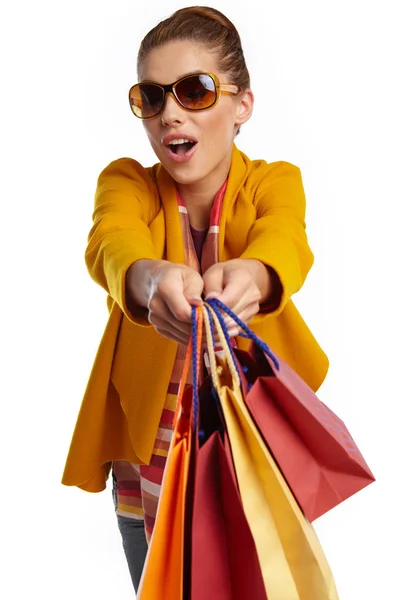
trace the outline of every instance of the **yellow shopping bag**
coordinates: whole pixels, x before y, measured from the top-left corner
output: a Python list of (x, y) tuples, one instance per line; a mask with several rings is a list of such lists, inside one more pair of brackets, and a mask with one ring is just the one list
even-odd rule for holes
[[(338, 596), (331, 571), (312, 525), (306, 520), (281, 473), (252, 420), (242, 397), (240, 381), (230, 349), (219, 321), (210, 305), (203, 307), (208, 352), (213, 383), (221, 403), (232, 451), (233, 459), (244, 509), (257, 549), (268, 600), (337, 600)], [(225, 354), (224, 361), (217, 360), (214, 350), (211, 330), (210, 313)]]

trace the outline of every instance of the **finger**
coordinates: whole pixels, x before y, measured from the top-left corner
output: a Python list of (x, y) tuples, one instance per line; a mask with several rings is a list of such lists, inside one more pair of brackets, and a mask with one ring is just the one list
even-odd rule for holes
[[(259, 311), (259, 302), (254, 302), (253, 304), (247, 305), (243, 311), (239, 312), (234, 311), (237, 317), (243, 322), (248, 325), (251, 320)], [(230, 337), (236, 337), (241, 330), (241, 328), (234, 319), (228, 316), (224, 316), (224, 321)]]
[(228, 329), (233, 327), (237, 326), (236, 321), (229, 316), (225, 316), (224, 319), (225, 324)]
[(177, 319), (173, 314), (163, 299), (159, 297), (154, 297), (149, 306), (149, 312), (148, 321), (157, 329), (169, 330), (172, 334), (174, 331), (178, 334), (182, 334), (186, 336), (190, 335), (191, 327), (190, 323)]
[[(235, 291), (231, 295), (231, 310), (237, 315), (241, 314), (249, 308), (247, 307), (252, 307), (258, 303), (260, 299), (260, 293), (258, 289), (255, 285), (250, 284), (247, 288), (240, 293)], [(221, 301), (224, 301), (221, 296)]]
[(151, 311), (153, 305), (161, 299), (175, 319), (185, 322), (189, 322), (191, 319), (191, 306), (184, 294), (184, 283), (180, 269), (173, 269), (158, 285), (157, 290), (149, 304), (149, 308)]
[[(232, 311), (236, 317), (247, 324), (251, 319), (259, 310), (259, 304), (257, 300), (253, 301), (254, 295), (250, 294), (245, 294), (236, 305), (232, 307)], [(228, 329), (236, 327), (240, 327), (235, 319), (234, 319), (226, 313), (223, 313), (224, 319), (225, 324)]]
[(191, 336), (191, 325), (175, 319), (166, 320), (159, 317), (155, 315), (149, 315), (149, 320), (156, 330), (161, 330), (166, 331), (173, 335), (187, 339)]
[(244, 273), (243, 276), (238, 277), (238, 273), (232, 273), (227, 276), (225, 286), (223, 292), (219, 298), (219, 300), (225, 304), (236, 313), (240, 312), (249, 304), (259, 300), (260, 298), (260, 292), (251, 277)]
[(250, 323), (253, 318), (259, 311), (260, 306), (258, 302), (254, 302), (246, 307), (242, 312), (239, 312), (238, 316), (242, 322), (243, 321), (247, 326)]
[(204, 283), (201, 275), (192, 269), (188, 269), (184, 274), (183, 283), (183, 294), (185, 298), (190, 305), (194, 305), (198, 306), (202, 304), (202, 295), (204, 287)]
[(176, 342), (187, 346), (189, 342), (189, 337), (182, 336), (168, 330), (156, 328), (156, 330), (159, 334), (168, 339), (170, 339)]
[(204, 285), (204, 296), (206, 301), (212, 298), (218, 297), (222, 294), (224, 286), (224, 271), (221, 265), (215, 265), (205, 272), (203, 277)]
[(237, 310), (241, 301), (243, 304), (243, 298), (247, 293), (253, 282), (251, 281), (246, 272), (239, 273), (234, 271), (225, 273), (224, 288), (218, 299), (233, 310)]
[(229, 338), (237, 337), (238, 336), (240, 331), (239, 327), (233, 327), (229, 329), (228, 328), (228, 332)]

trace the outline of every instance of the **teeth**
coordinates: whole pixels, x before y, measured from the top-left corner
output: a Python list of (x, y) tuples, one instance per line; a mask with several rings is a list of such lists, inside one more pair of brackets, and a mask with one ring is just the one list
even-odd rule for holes
[(175, 145), (187, 143), (192, 142), (192, 140), (184, 139), (185, 138), (181, 138), (179, 139), (175, 139), (171, 141), (168, 145)]

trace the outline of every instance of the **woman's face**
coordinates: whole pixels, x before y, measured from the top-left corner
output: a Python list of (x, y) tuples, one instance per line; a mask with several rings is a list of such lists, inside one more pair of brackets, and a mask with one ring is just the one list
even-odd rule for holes
[[(238, 96), (230, 94), (221, 94), (218, 103), (208, 110), (200, 111), (189, 111), (179, 105), (172, 94), (168, 94), (162, 112), (154, 118), (143, 122), (144, 126), (152, 147), (160, 161), (175, 181), (181, 184), (191, 185), (205, 181), (210, 177), (220, 179), (222, 184), (229, 170), (233, 142), (238, 126), (244, 123), (251, 115), (253, 103), (252, 91), (248, 90)], [(146, 80), (162, 84), (171, 84), (182, 77), (195, 71), (209, 72), (216, 75), (221, 83), (233, 83), (226, 75), (218, 70), (215, 57), (207, 48), (189, 41), (174, 41), (151, 51), (140, 66), (140, 81)], [(182, 137), (197, 140), (194, 150), (190, 157), (182, 162), (175, 159), (164, 139), (171, 134), (177, 134)]]

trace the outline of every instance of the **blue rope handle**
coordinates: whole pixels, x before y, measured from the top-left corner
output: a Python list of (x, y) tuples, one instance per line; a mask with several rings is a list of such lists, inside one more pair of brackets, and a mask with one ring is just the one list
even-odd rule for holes
[[(230, 338), (226, 324), (222, 314), (219, 310), (214, 307), (216, 306), (211, 305), (224, 333), (224, 336), (228, 346), (237, 374), (240, 380), (240, 373), (238, 367), (238, 363), (236, 355), (234, 354), (232, 346), (230, 342)], [(213, 320), (209, 309), (207, 306), (207, 302), (205, 302), (206, 308), (209, 314), (211, 319), (211, 323), (213, 324)], [(213, 338), (213, 345), (215, 348), (215, 343)], [(211, 326), (214, 328), (214, 325)]]
[(196, 306), (192, 306), (192, 360), (193, 382), (193, 428), (196, 432), (197, 427), (199, 404), (199, 385), (198, 362), (198, 357), (197, 338), (198, 328), (196, 316)]
[[(217, 298), (213, 298), (207, 301), (213, 308), (222, 324), (223, 316), (220, 311), (222, 310), (232, 318), (246, 334), (246, 336), (254, 342), (258, 348), (260, 348), (273, 362), (277, 370), (279, 370), (279, 363), (267, 344), (252, 331), (249, 328), (235, 313)], [(227, 337), (227, 340), (229, 344), (229, 337), (225, 323), (223, 324), (224, 332)]]

